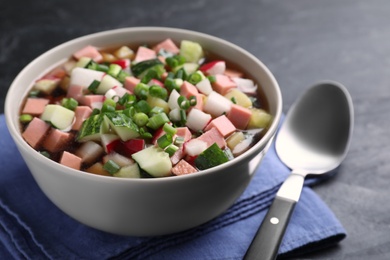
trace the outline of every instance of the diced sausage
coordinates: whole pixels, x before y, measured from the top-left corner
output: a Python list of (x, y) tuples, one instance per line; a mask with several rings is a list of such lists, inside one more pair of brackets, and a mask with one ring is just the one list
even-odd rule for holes
[(66, 151), (64, 151), (59, 162), (61, 164), (77, 170), (80, 170), (81, 164), (81, 158), (73, 154)]
[(180, 88), (180, 94), (185, 97), (188, 98), (192, 97), (190, 96), (195, 96), (199, 93), (196, 87), (190, 83), (186, 81), (184, 81)]
[(83, 57), (87, 57), (93, 59), (94, 61), (99, 63), (100, 62), (104, 59), (103, 58), (99, 51), (98, 51), (96, 47), (89, 45), (74, 53), (73, 55), (77, 60)]
[(66, 144), (71, 140), (73, 136), (72, 134), (68, 132), (64, 132), (54, 128), (51, 128), (51, 130), (44, 140), (42, 144), (43, 148), (52, 153), (57, 152), (63, 149)]
[(207, 125), (205, 129), (206, 131), (214, 127), (215, 128), (218, 130), (223, 137), (226, 137), (233, 133), (235, 130), (236, 132), (236, 128), (232, 123), (225, 115), (222, 115), (214, 119)]
[(134, 93), (135, 86), (139, 83), (140, 83), (140, 79), (137, 78), (132, 76), (129, 76), (125, 78), (124, 87), (132, 93)]
[(155, 46), (154, 45), (153, 50), (157, 53), (162, 49), (163, 49), (168, 52), (175, 54), (178, 54), (180, 50), (173, 41), (169, 38), (161, 42)]
[(29, 145), (35, 149), (39, 146), (47, 132), (50, 128), (50, 125), (46, 123), (42, 120), (40, 118), (34, 117), (34, 118), (29, 124), (23, 133), (22, 136)]
[(187, 128), (189, 127), (178, 127), (177, 130), (176, 135), (184, 138), (184, 142), (185, 142), (191, 139), (192, 137), (192, 135), (189, 129)]
[(140, 62), (146, 60), (154, 59), (158, 56), (156, 56), (156, 52), (154, 50), (141, 46), (137, 49), (135, 60), (134, 58), (134, 62)]
[(72, 126), (72, 130), (78, 130), (80, 129), (83, 122), (91, 115), (92, 111), (92, 109), (88, 106), (79, 106), (74, 110), (75, 114), (75, 121), (73, 125)]
[(232, 104), (231, 109), (227, 115), (227, 117), (233, 124), (236, 128), (241, 129), (246, 129), (247, 126), (250, 120), (252, 112), (248, 109), (243, 107), (236, 104)]
[(38, 116), (43, 113), (45, 107), (49, 102), (49, 100), (48, 99), (40, 98), (27, 98), (25, 105), (22, 111), (23, 114), (29, 114), (34, 116)]
[(210, 129), (197, 138), (199, 140), (206, 142), (208, 147), (215, 143), (221, 148), (225, 148), (226, 146), (226, 142), (224, 138), (218, 130), (214, 127)]
[(212, 84), (215, 91), (222, 95), (225, 95), (230, 89), (235, 88), (237, 87), (236, 83), (229, 78), (228, 76), (224, 75), (215, 75), (215, 77), (216, 81), (213, 83)]
[(197, 172), (197, 171), (194, 167), (184, 160), (182, 158), (172, 169), (172, 173), (175, 175), (181, 175), (193, 173)]

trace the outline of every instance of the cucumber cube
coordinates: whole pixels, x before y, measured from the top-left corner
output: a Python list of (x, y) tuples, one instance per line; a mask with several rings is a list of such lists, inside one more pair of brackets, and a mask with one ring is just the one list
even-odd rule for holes
[(112, 112), (114, 113), (105, 113), (104, 118), (105, 116), (105, 121), (109, 123), (110, 126), (114, 131), (121, 139), (123, 141), (127, 141), (127, 140), (136, 138), (140, 136), (138, 126), (133, 122), (131, 118), (122, 113), (118, 113)]
[(104, 118), (101, 114), (97, 114), (97, 115), (92, 116), (87, 119), (83, 122), (82, 126), (77, 136), (77, 141), (81, 142), (94, 141), (100, 141), (101, 139), (102, 130), (104, 123)]
[(171, 175), (172, 164), (169, 155), (160, 148), (155, 146), (151, 146), (138, 152), (133, 154), (132, 157), (138, 164), (141, 168), (149, 174), (155, 177), (162, 177)]
[(202, 57), (203, 59), (203, 50), (200, 44), (198, 43), (186, 40), (182, 40), (184, 41), (181, 41), (180, 50), (180, 55), (184, 57), (186, 61), (187, 62), (194, 63), (198, 63), (198, 62)]
[(195, 160), (195, 165), (198, 169), (203, 170), (210, 168), (211, 168), (229, 161), (229, 159), (227, 155), (223, 151), (215, 142), (214, 144), (209, 147), (200, 154), (199, 155)]
[(60, 105), (50, 104), (45, 107), (44, 111), (41, 115), (41, 119), (44, 121), (48, 122), (54, 127), (60, 130), (65, 130), (71, 127), (72, 124), (74, 119), (75, 114), (74, 111), (68, 109)]

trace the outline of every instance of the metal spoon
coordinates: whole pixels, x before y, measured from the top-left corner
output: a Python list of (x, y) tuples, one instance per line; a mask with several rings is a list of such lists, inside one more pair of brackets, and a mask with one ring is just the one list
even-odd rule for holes
[(353, 128), (354, 114), (352, 100), (346, 88), (337, 82), (328, 81), (319, 83), (310, 88), (290, 109), (277, 136), (275, 145), (277, 153), (282, 162), (293, 170), (279, 190), (268, 212), (246, 254), (244, 259), (275, 259), (286, 228), (295, 205), (298, 201), (302, 190), (305, 176), (309, 174), (322, 174), (330, 171), (338, 167), (346, 155), (350, 142)]

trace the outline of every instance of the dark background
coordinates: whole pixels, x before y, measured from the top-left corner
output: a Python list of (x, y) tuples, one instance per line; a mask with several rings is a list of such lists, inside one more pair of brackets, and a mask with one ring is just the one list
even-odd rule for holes
[(390, 93), (390, 1), (338, 0), (243, 0), (230, 0), (154, 1), (150, 0), (134, 1), (82, 1), (48, 0), (0, 1), (0, 113), (4, 112), (4, 100), (8, 88), (19, 71), (37, 56), (59, 44), (77, 37), (104, 30), (137, 26), (163, 26), (184, 28), (211, 34), (232, 42), (246, 49), (264, 62), (274, 74), (281, 87), (285, 113), (294, 100), (310, 85), (320, 80), (329, 79), (338, 81), (345, 85), (351, 93), (355, 108), (355, 125), (353, 141), (348, 155), (337, 176), (314, 189), (334, 212), (348, 232), (348, 237), (337, 246), (305, 257), (312, 259), (390, 259), (390, 165), (389, 161), (390, 135), (389, 127)]

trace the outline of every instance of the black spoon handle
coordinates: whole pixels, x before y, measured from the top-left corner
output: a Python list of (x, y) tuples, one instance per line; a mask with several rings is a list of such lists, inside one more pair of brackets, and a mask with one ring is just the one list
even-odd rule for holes
[(276, 196), (270, 208), (254, 238), (244, 258), (246, 260), (271, 260), (276, 259), (280, 244), (283, 238), (288, 223), (296, 204), (296, 201)]

